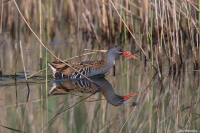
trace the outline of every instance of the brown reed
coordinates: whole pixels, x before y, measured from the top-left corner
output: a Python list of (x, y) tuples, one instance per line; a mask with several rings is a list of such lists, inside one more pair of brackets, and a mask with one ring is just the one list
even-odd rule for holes
[[(138, 1), (117, 1), (113, 0), (113, 4), (117, 7), (115, 11), (110, 1), (103, 0), (98, 2), (94, 1), (91, 2), (87, 1), (78, 2), (68, 1), (69, 2), (62, 1), (58, 2), (53, 0), (51, 2), (43, 1), (27, 2), (31, 8), (25, 8), (24, 3), (19, 2), (20, 8), (24, 13), (25, 18), (28, 22), (29, 25), (33, 25), (34, 27), (39, 29), (40, 37), (42, 39), (42, 32), (46, 25), (46, 34), (44, 31), (44, 35), (54, 35), (48, 40), (52, 40), (56, 34), (56, 27), (59, 27), (61, 18), (67, 20), (65, 25), (71, 24), (78, 30), (82, 29), (83, 31), (87, 30), (90, 38), (96, 39), (99, 45), (112, 45), (113, 42), (120, 42), (123, 38), (127, 38), (124, 45), (128, 45), (128, 42), (132, 42), (131, 45), (133, 45), (132, 50), (137, 51), (139, 47), (144, 49), (143, 54), (145, 54), (147, 60), (151, 61), (153, 65), (157, 68), (159, 67), (157, 63), (153, 63), (156, 59), (155, 50), (155, 44), (159, 50), (157, 54), (167, 56), (169, 65), (177, 64), (177, 66), (184, 65), (183, 59), (187, 61), (189, 56), (185, 54), (188, 49), (187, 47), (191, 47), (192, 51), (191, 51), (193, 60), (194, 68), (197, 69), (199, 65), (200, 59), (199, 40), (198, 42), (199, 34), (198, 23), (199, 19), (197, 16), (198, 10), (198, 5), (197, 1), (185, 0), (183, 5), (180, 1), (174, 0), (170, 2), (166, 0), (162, 1), (146, 1), (142, 2)], [(10, 10), (13, 5), (8, 2), (2, 4), (1, 21), (1, 25), (5, 25), (1, 29), (3, 33), (6, 29), (10, 30), (13, 26), (12, 18), (14, 14), (6, 15), (6, 11)], [(125, 29), (116, 11), (117, 10), (127, 25)], [(40, 52), (39, 63), (42, 64), (42, 49), (40, 44)], [(37, 13), (35, 8), (39, 8)], [(39, 14), (39, 19), (37, 19), (37, 14)], [(21, 27), (25, 27), (23, 23)], [(130, 32), (134, 34), (131, 36)], [(71, 26), (69, 29), (73, 29)], [(139, 43), (141, 47), (137, 45)], [(61, 29), (65, 27), (60, 27)], [(127, 30), (128, 27), (130, 31)], [(135, 39), (132, 37), (135, 36)]]

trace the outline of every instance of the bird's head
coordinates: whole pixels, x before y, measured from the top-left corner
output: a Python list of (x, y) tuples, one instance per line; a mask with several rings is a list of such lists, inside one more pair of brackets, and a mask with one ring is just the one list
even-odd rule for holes
[(115, 46), (113, 47), (108, 50), (108, 56), (114, 56), (115, 58), (122, 55), (130, 58), (137, 59), (136, 57), (129, 52), (124, 51), (120, 46)]

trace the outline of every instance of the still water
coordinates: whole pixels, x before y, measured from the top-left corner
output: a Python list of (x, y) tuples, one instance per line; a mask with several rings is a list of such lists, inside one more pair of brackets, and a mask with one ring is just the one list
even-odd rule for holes
[[(1, 132), (30, 132), (28, 133), (45, 132), (51, 133), (60, 132), (79, 132), (92, 133), (97, 132), (101, 133), (108, 132), (118, 132), (122, 129), (122, 132), (175, 132), (186, 129), (195, 130), (200, 131), (199, 124), (200, 124), (199, 115), (200, 110), (199, 103), (200, 102), (199, 95), (200, 91), (199, 82), (199, 71), (192, 71), (192, 66), (188, 65), (185, 69), (178, 71), (171, 71), (167, 65), (163, 65), (163, 71), (161, 79), (154, 69), (149, 65), (145, 67), (141, 57), (136, 53), (138, 60), (134, 60), (122, 57), (116, 60), (115, 76), (113, 76), (113, 68), (108, 72), (105, 77), (91, 79), (101, 87), (97, 87), (86, 80), (65, 80), (57, 81), (52, 78), (51, 73), (49, 69), (32, 77), (28, 81), (30, 91), (27, 91), (27, 85), (23, 75), (23, 68), (18, 57), (18, 63), (17, 74), (16, 81), (13, 75), (14, 68), (8, 65), (13, 63), (9, 61), (4, 64), (9, 70), (3, 67), (3, 75), (0, 79), (1, 95), (0, 109), (1, 117)], [(36, 55), (32, 48), (26, 52), (25, 58), (27, 75), (30, 75), (38, 71), (34, 70), (39, 67), (37, 63), (33, 64)], [(66, 49), (71, 49), (71, 54), (67, 53), (63, 54), (61, 58), (66, 59), (77, 55), (85, 51), (78, 52), (78, 49), (72, 45), (67, 46), (63, 45), (58, 45)], [(83, 60), (89, 60), (100, 59), (103, 53), (98, 54), (77, 59), (74, 61)], [(122, 97), (137, 92), (139, 93), (125, 102)], [(5, 45), (5, 50), (10, 51), (6, 49), (11, 45)], [(48, 57), (48, 60), (52, 61), (51, 57)], [(10, 58), (5, 56), (3, 59)]]

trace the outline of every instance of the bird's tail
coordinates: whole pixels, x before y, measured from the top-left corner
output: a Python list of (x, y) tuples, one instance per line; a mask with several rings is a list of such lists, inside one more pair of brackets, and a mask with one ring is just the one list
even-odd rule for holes
[(56, 78), (55, 76), (57, 72), (56, 68), (49, 62), (48, 63), (47, 61), (48, 65), (52, 71), (53, 73), (53, 77)]

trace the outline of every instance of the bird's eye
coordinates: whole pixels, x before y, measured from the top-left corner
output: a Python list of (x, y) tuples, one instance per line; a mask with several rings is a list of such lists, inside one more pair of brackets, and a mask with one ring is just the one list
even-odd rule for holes
[(118, 49), (117, 52), (122, 53), (123, 52), (122, 49)]

